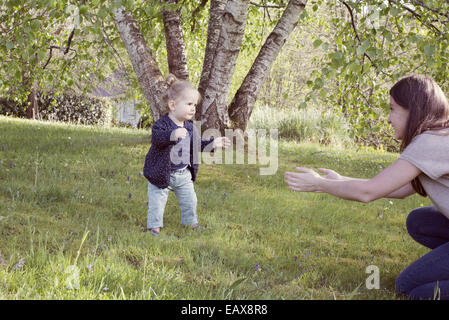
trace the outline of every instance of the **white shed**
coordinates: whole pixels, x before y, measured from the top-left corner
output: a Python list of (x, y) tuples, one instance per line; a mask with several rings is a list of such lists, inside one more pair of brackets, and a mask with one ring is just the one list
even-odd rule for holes
[[(126, 92), (129, 87), (129, 84), (126, 78), (126, 74), (116, 69), (112, 74), (105, 79), (105, 81), (95, 88), (90, 90), (90, 94), (97, 97), (108, 98), (114, 99), (124, 97)], [(141, 116), (136, 107), (138, 101), (134, 100), (128, 100), (118, 99), (123, 102), (115, 103), (115, 111), (113, 115), (114, 119), (118, 122), (127, 123), (136, 128), (140, 120)]]

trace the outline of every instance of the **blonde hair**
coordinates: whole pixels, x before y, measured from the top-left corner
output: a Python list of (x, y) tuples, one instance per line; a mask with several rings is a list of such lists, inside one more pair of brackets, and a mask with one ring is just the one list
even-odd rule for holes
[(166, 84), (168, 85), (168, 89), (166, 95), (166, 99), (167, 109), (168, 111), (168, 101), (171, 100), (175, 100), (180, 96), (183, 91), (187, 89), (196, 91), (197, 92), (199, 96), (199, 100), (201, 100), (201, 96), (196, 88), (187, 80), (178, 79), (176, 76), (170, 73), (166, 78)]

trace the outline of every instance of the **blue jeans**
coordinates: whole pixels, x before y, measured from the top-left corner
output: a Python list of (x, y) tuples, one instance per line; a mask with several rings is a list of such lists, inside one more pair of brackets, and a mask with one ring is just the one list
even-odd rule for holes
[(168, 196), (169, 190), (173, 191), (178, 198), (181, 211), (181, 224), (186, 225), (194, 225), (198, 223), (198, 220), (196, 212), (197, 206), (197, 197), (193, 185), (190, 169), (186, 168), (181, 170), (171, 172), (169, 185), (166, 189), (161, 189), (148, 182), (148, 206), (147, 229), (150, 229), (163, 227), (163, 216)]
[(406, 223), (408, 232), (415, 241), (433, 250), (429, 252), (414, 262), (399, 274), (396, 280), (396, 290), (399, 294), (404, 295), (412, 299), (434, 299), (449, 300), (449, 219), (447, 218), (434, 207), (423, 207), (414, 210), (408, 215)]

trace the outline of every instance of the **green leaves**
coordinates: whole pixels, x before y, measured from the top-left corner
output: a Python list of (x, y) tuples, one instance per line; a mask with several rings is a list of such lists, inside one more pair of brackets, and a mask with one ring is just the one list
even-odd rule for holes
[(424, 48), (424, 53), (428, 56), (433, 56), (435, 52), (435, 48), (434, 45), (432, 45), (428, 44), (430, 45), (425, 45)]
[(362, 66), (357, 62), (359, 61), (356, 61), (352, 62), (349, 66), (349, 70), (351, 70), (351, 71), (356, 73), (360, 73), (362, 69)]
[(370, 46), (371, 44), (369, 40), (365, 40), (361, 45), (356, 48), (357, 55), (362, 56)]
[[(311, 90), (304, 101), (318, 98), (323, 103), (341, 111), (343, 116), (350, 121), (356, 137), (359, 141), (375, 141), (380, 132), (388, 132), (385, 118), (385, 113), (382, 109), (388, 96), (388, 89), (395, 81), (409, 73), (424, 73), (433, 77), (443, 88), (445, 92), (449, 91), (449, 25), (444, 16), (449, 10), (449, 2), (442, 0), (436, 0), (423, 7), (416, 2), (413, 8), (391, 3), (386, 5), (383, 0), (374, 0), (369, 2), (369, 7), (363, 1), (346, 1), (347, 6), (341, 5), (341, 1), (332, 0), (322, 3), (326, 7), (315, 12), (325, 12), (326, 18), (319, 19), (322, 27), (319, 40), (315, 38), (312, 46), (316, 49), (321, 47), (325, 54), (325, 59), (317, 60), (316, 69), (312, 71), (306, 83)], [(331, 45), (325, 45), (327, 38)], [(323, 30), (329, 30), (324, 35)], [(375, 8), (375, 13), (370, 7)]]
[(320, 46), (323, 42), (319, 39), (315, 40), (313, 43), (313, 47), (316, 48)]

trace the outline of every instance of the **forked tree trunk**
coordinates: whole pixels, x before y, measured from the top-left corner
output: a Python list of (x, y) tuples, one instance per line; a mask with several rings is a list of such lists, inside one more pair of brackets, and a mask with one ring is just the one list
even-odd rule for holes
[(290, 0), (282, 16), (273, 30), (266, 40), (250, 70), (242, 83), (229, 107), (229, 114), (233, 127), (245, 130), (256, 101), (259, 92), (265, 78), (269, 72), (273, 63), (278, 55), (282, 47), (298, 22), (300, 13), (304, 10), (307, 0)]
[[(287, 38), (298, 22), (300, 13), (304, 8), (307, 0), (290, 0), (286, 9), (273, 31), (268, 37), (253, 65), (229, 107), (228, 102), (229, 93), (236, 62), (242, 43), (249, 5), (249, 0), (211, 0), (209, 15), (208, 35), (202, 73), (199, 86), (199, 90), (202, 96), (202, 102), (197, 111), (196, 119), (201, 121), (203, 130), (211, 128), (219, 129), (223, 133), (225, 128), (229, 128), (232, 120), (235, 127), (245, 130), (259, 91), (265, 77)], [(152, 112), (154, 120), (158, 119), (166, 108), (164, 98), (167, 88), (165, 81), (131, 13), (122, 8), (114, 9), (115, 23), (125, 46), (141, 86), (143, 92)], [(167, 50), (169, 57), (170, 72), (183, 79), (188, 77), (185, 48), (179, 12), (167, 10), (164, 14), (164, 28), (166, 35)], [(163, 0), (175, 4), (177, 0)]]
[[(167, 53), (169, 72), (173, 74), (179, 79), (188, 80), (189, 76), (187, 65), (186, 51), (180, 15), (179, 11), (175, 10), (165, 10), (163, 13), (163, 19)], [(177, 4), (179, 0), (165, 0), (166, 3), (171, 4)]]
[(154, 121), (158, 120), (163, 114), (166, 109), (166, 102), (164, 98), (167, 88), (164, 78), (154, 59), (138, 26), (132, 14), (122, 7), (113, 10), (116, 27), (125, 46), (144, 95), (151, 109)]
[[(203, 96), (209, 80), (209, 76), (214, 57), (216, 52), (219, 36), (220, 36), (221, 26), (224, 10), (228, 1), (229, 0), (211, 0), (209, 12), (209, 19), (208, 26), (207, 39), (205, 53), (203, 61), (203, 65), (202, 72), (198, 88), (199, 92)], [(201, 109), (198, 109), (196, 115), (196, 119), (199, 120), (201, 119)]]
[[(209, 73), (203, 85), (204, 91), (200, 108), (201, 112), (201, 125), (203, 130), (210, 128), (219, 129), (223, 134), (225, 129), (229, 127), (229, 118), (227, 109), (228, 101), (228, 97), (238, 55), (240, 51), (242, 41), (248, 12), (249, 0), (228, 0), (223, 12), (220, 27), (220, 31), (215, 50), (212, 47), (210, 54), (214, 54), (208, 71), (203, 69), (204, 71)], [(215, 37), (216, 29), (209, 29), (208, 32), (213, 32)], [(222, 4), (219, 0), (216, 3), (217, 7)], [(208, 59), (212, 58), (208, 55)]]

